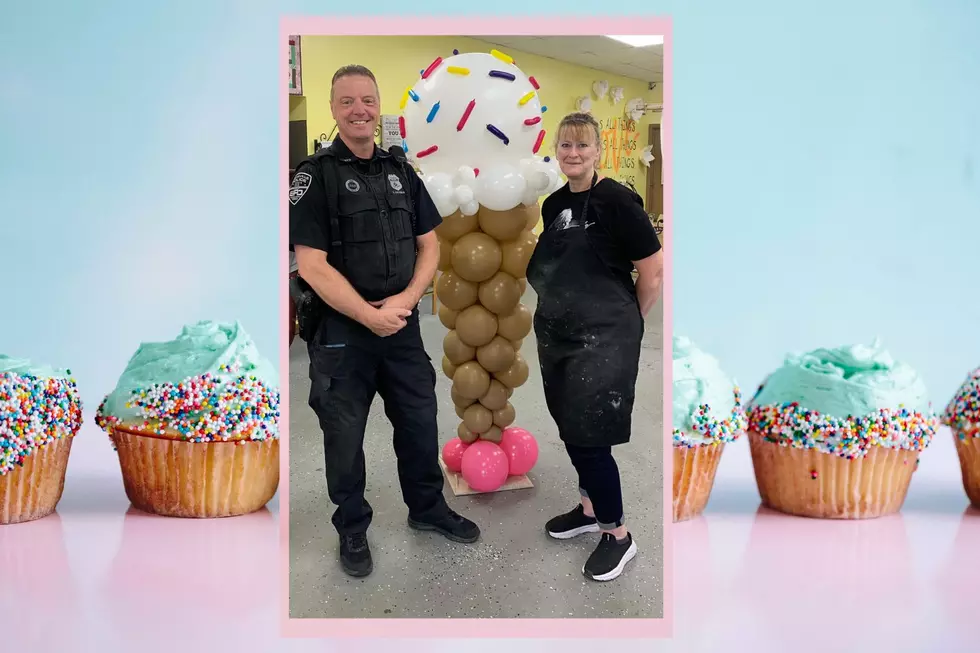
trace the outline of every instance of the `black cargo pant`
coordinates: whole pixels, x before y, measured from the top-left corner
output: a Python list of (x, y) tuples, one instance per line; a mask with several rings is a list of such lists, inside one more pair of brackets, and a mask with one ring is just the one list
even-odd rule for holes
[(407, 320), (407, 325), (392, 336), (380, 337), (358, 323), (338, 315), (330, 315), (323, 320), (313, 341), (309, 343), (311, 388), (309, 403), (317, 415), (324, 437), (325, 468), (329, 497), (337, 507), (331, 520), (341, 535), (367, 531), (374, 511), (365, 499), (366, 471), (363, 444), (368, 413), (376, 393), (382, 397), (386, 414), (393, 427), (393, 440), (402, 495), (412, 519), (430, 522), (444, 516), (448, 508), (443, 495), (443, 477), (438, 462), (436, 375), (423, 344), (417, 309)]

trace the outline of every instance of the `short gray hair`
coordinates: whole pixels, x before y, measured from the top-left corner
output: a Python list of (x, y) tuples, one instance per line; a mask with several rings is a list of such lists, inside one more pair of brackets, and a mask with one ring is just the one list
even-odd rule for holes
[(371, 70), (365, 66), (356, 64), (350, 64), (340, 68), (334, 73), (331, 84), (330, 97), (331, 103), (334, 99), (334, 86), (339, 79), (350, 76), (362, 76), (371, 79), (378, 90), (378, 84), (375, 76)]

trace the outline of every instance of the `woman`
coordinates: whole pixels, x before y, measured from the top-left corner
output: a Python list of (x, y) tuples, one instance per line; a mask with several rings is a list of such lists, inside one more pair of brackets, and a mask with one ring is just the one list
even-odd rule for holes
[[(526, 276), (538, 297), (534, 326), (547, 405), (578, 476), (581, 502), (574, 510), (551, 519), (545, 526), (550, 536), (564, 540), (584, 533), (601, 532), (600, 542), (583, 567), (583, 574), (595, 581), (616, 579), (638, 550), (626, 526), (618, 467), (612, 454), (612, 447), (629, 441), (644, 318), (659, 297), (662, 285), (663, 263), (661, 245), (638, 195), (618, 182), (598, 175), (601, 146), (599, 125), (591, 115), (576, 112), (563, 118), (557, 130), (556, 157), (568, 183), (546, 199), (542, 206), (543, 228)], [(632, 273), (634, 267), (639, 275), (634, 284)]]

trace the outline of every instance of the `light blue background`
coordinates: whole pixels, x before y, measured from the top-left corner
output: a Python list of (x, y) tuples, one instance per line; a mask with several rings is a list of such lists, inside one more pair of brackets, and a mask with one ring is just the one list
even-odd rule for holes
[[(980, 363), (980, 315), (969, 281), (980, 230), (980, 2), (950, 1), (825, 3), (813, 8), (789, 8), (778, 2), (659, 2), (643, 6), (674, 17), (674, 326), (717, 355), (746, 386), (757, 384), (788, 350), (882, 338), (891, 350), (920, 369), (938, 403), (946, 401), (970, 366)], [(240, 318), (263, 350), (275, 354), (277, 344), (279, 156), (278, 143), (278, 15), (323, 12), (320, 2), (102, 3), (15, 3), (0, 22), (0, 250), (11, 281), (5, 285), (0, 350), (73, 367), (90, 404), (109, 387), (140, 339), (171, 338), (185, 321)], [(427, 2), (413, 10), (459, 12), (459, 2)], [(538, 2), (534, 12), (569, 11), (566, 2)], [(637, 13), (639, 4), (603, 6), (611, 14)], [(405, 4), (381, 1), (373, 11), (408, 11)], [(524, 2), (495, 3), (496, 12), (522, 11)]]
[[(980, 214), (980, 3), (969, 0), (798, 3), (718, 0), (591, 5), (592, 12), (626, 16), (643, 11), (671, 15), (674, 21), (673, 223), (675, 331), (691, 336), (751, 390), (790, 351), (881, 338), (894, 354), (919, 368), (940, 408), (980, 356), (980, 304), (974, 295)], [(262, 351), (276, 359), (280, 332), (278, 222), (282, 173), (279, 167), (279, 14), (325, 13), (323, 1), (134, 3), (113, 0), (87, 3), (8, 2), (0, 12), (0, 260), (6, 273), (0, 302), (0, 351), (73, 368), (91, 415), (141, 340), (172, 338), (184, 323), (201, 319), (242, 320)], [(380, 0), (371, 5), (374, 13), (514, 13), (529, 10), (521, 0), (469, 5), (456, 1), (403, 3)], [(73, 454), (73, 473), (112, 469), (115, 461), (104, 439), (88, 437)], [(568, 0), (543, 0), (530, 8), (535, 15), (574, 12)]]

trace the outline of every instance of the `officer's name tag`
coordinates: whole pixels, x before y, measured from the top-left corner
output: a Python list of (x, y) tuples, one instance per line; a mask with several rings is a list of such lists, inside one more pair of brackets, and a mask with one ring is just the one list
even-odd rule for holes
[(311, 185), (312, 177), (309, 173), (300, 172), (295, 175), (291, 184), (288, 195), (290, 203), (294, 205), (303, 197)]

